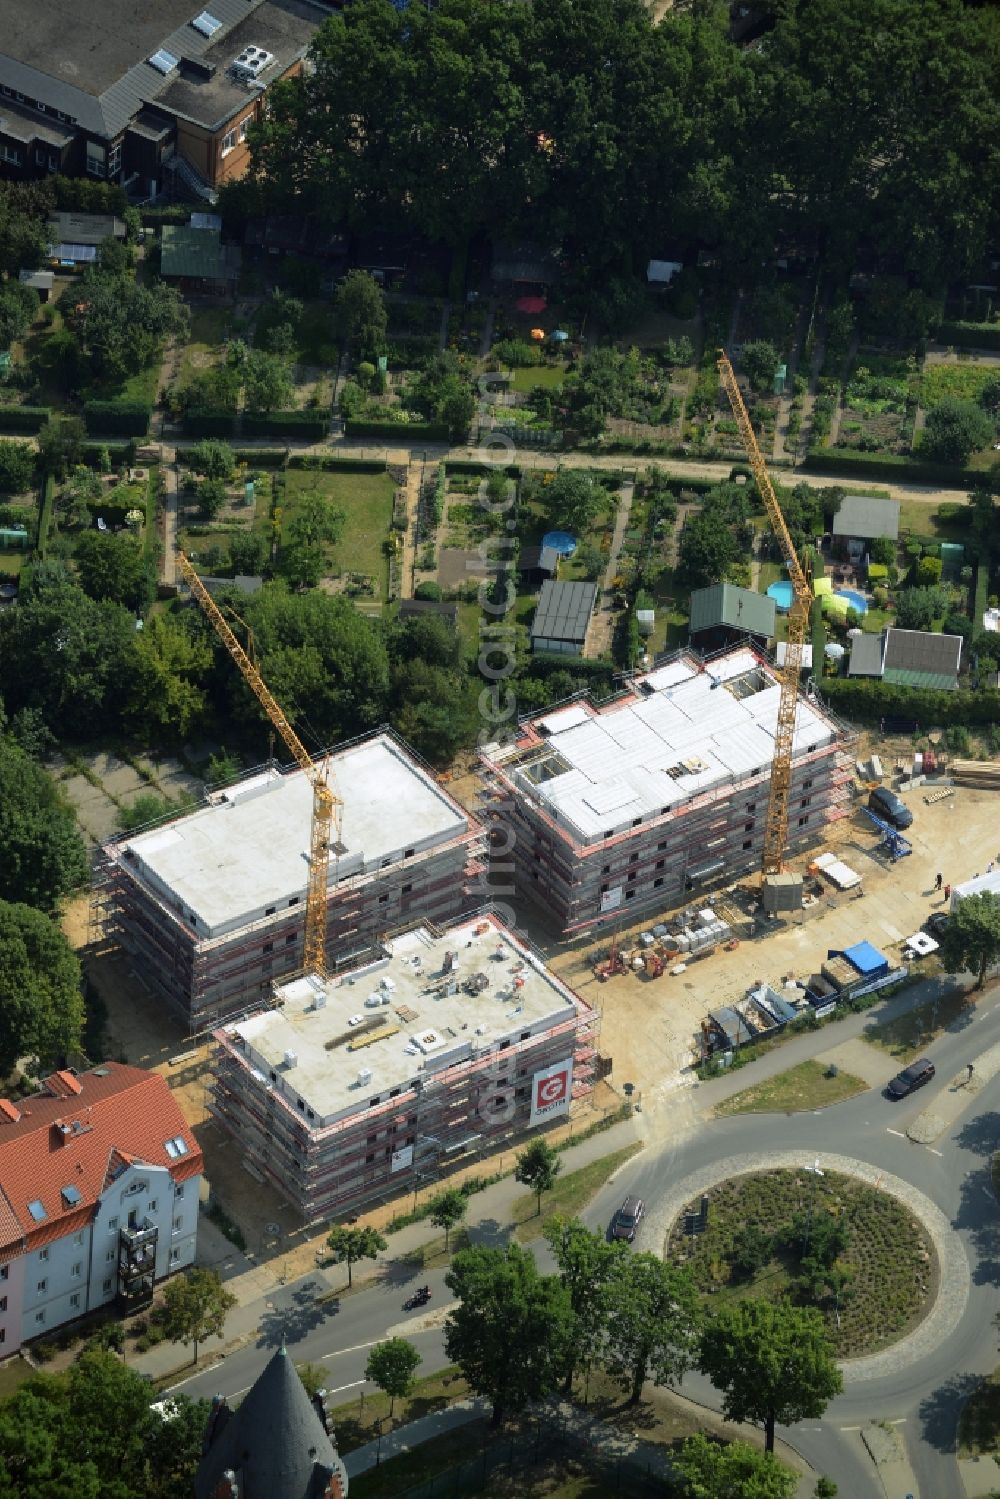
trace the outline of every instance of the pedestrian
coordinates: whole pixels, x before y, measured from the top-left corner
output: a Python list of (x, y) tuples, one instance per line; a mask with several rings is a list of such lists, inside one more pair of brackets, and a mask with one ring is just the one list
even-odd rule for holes
[(936, 876), (935, 888), (938, 892), (942, 889), (943, 877), (939, 871)]
[(990, 861), (986, 868), (986, 874), (988, 875), (992, 873), (994, 869), (994, 861)]
[(943, 892), (944, 898), (946, 902), (950, 900), (951, 890), (951, 885), (947, 883), (944, 887)]
[(971, 1083), (974, 1071), (974, 1063), (967, 1063), (967, 1085)]

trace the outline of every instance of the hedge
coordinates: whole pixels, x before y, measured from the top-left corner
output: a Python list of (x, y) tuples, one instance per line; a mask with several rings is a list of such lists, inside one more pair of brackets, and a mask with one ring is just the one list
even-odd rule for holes
[(836, 678), (823, 681), (821, 692), (830, 707), (845, 717), (870, 722), (898, 718), (916, 721), (921, 727), (1000, 723), (1000, 693), (992, 691), (948, 691), (914, 688), (868, 679)]
[(53, 414), (51, 408), (37, 407), (23, 405), (19, 406), (0, 406), (0, 431), (35, 434), (43, 427)]
[(983, 474), (977, 471), (908, 459), (893, 455), (865, 453), (847, 449), (822, 448), (809, 450), (802, 465), (805, 469), (833, 474), (870, 475), (888, 482), (893, 480), (942, 485), (957, 489), (972, 487), (982, 482)]
[(288, 458), (288, 449), (283, 447), (278, 449), (236, 449), (234, 455), (237, 462), (246, 463), (249, 467), (268, 468), (282, 468)]
[(977, 563), (973, 607), (973, 624), (976, 632), (983, 630), (983, 619), (988, 603), (990, 572), (990, 558), (989, 554)]
[(50, 473), (45, 476), (42, 485), (37, 534), (36, 539), (36, 549), (40, 557), (44, 558), (46, 554), (49, 529), (52, 517), (56, 485), (54, 476)]
[(445, 465), (447, 475), (471, 475), (482, 478), (488, 477), (499, 470), (505, 473), (508, 478), (519, 479), (521, 472), (520, 468), (515, 465), (508, 465), (500, 469), (497, 465), (469, 460), (448, 460)]
[(405, 442), (444, 442), (449, 440), (449, 431), (444, 423), (406, 423), (370, 420), (348, 419), (345, 423), (345, 435), (349, 437), (392, 437)]
[(387, 470), (385, 460), (348, 457), (342, 458), (336, 455), (296, 454), (289, 457), (288, 468), (333, 471), (344, 473), (383, 473)]
[(330, 422), (327, 414), (317, 409), (309, 410), (277, 411), (266, 413), (244, 413), (242, 430), (245, 436), (291, 436), (313, 440), (320, 440), (329, 434)]
[(144, 403), (111, 401), (88, 401), (84, 407), (84, 419), (89, 435), (124, 434), (135, 436), (144, 436), (148, 433), (152, 408)]
[(987, 324), (963, 321), (943, 322), (938, 328), (934, 336), (936, 342), (961, 347), (1000, 350), (1000, 324), (993, 323)]
[(99, 466), (102, 454), (106, 452), (112, 464), (131, 463), (134, 457), (135, 444), (130, 442), (109, 443), (97, 442), (84, 442), (81, 449), (81, 456), (84, 463), (92, 467)]
[(237, 417), (235, 413), (227, 411), (197, 411), (185, 413), (182, 426), (185, 435), (196, 437), (230, 437), (234, 435)]

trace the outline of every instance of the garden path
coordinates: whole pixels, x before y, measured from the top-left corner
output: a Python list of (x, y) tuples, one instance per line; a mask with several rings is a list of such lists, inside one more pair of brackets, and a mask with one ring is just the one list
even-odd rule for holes
[(634, 493), (634, 483), (628, 481), (622, 485), (607, 566), (600, 584), (597, 607), (591, 621), (588, 632), (585, 654), (592, 658), (600, 657), (610, 651), (614, 625), (614, 590), (611, 580), (616, 576), (619, 557), (628, 525)]

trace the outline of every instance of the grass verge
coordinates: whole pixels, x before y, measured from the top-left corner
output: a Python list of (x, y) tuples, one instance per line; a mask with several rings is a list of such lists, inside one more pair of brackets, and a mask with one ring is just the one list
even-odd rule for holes
[[(442, 1410), (471, 1394), (466, 1382), (457, 1368), (452, 1366), (416, 1380), (412, 1394), (395, 1402), (391, 1427), (396, 1428)], [(349, 1452), (375, 1439), (379, 1422), (383, 1422), (383, 1436), (390, 1430), (389, 1415), (390, 1402), (388, 1396), (376, 1390), (335, 1408), (330, 1412), (332, 1425), (336, 1432), (338, 1449), (341, 1453)]]
[(716, 1115), (767, 1112), (791, 1113), (819, 1108), (845, 1100), (866, 1089), (867, 1085), (860, 1077), (840, 1071), (831, 1076), (830, 1070), (817, 1061), (809, 1060), (747, 1089), (718, 1105), (715, 1110)]
[(548, 1219), (555, 1214), (574, 1217), (585, 1207), (614, 1171), (642, 1149), (641, 1143), (634, 1142), (577, 1170), (558, 1177), (551, 1191), (544, 1195), (541, 1215), (537, 1211), (537, 1200), (533, 1192), (517, 1198), (512, 1205), (511, 1220), (515, 1227), (515, 1239), (523, 1242), (540, 1236)]
[(965, 992), (956, 990), (943, 995), (940, 1000), (922, 1005), (892, 1020), (868, 1025), (864, 1032), (864, 1039), (870, 1043), (880, 1047), (904, 1064), (912, 1060), (940, 1035), (970, 1013), (974, 1006), (974, 998)]
[(24, 1358), (19, 1356), (4, 1364), (0, 1369), (0, 1399), (13, 1395), (18, 1388), (36, 1372)]

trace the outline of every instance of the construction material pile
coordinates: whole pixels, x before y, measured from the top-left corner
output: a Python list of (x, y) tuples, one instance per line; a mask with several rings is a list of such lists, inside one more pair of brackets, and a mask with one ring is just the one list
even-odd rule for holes
[(950, 760), (947, 768), (949, 774), (957, 785), (973, 788), (1000, 790), (1000, 762), (959, 759)]

